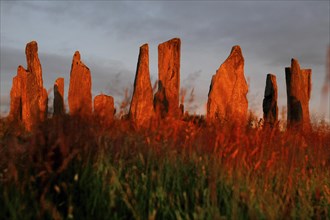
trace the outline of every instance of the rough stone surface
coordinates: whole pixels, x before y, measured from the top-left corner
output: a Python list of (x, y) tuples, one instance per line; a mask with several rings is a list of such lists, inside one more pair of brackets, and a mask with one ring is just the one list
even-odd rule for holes
[(65, 113), (64, 102), (64, 78), (57, 78), (54, 85), (54, 100), (53, 104), (54, 110), (53, 115), (62, 115)]
[(21, 87), (21, 78), (17, 75), (13, 78), (12, 87), (10, 93), (10, 110), (9, 117), (11, 121), (15, 121), (17, 122), (22, 120), (22, 106)]
[(288, 128), (299, 128), (305, 130), (311, 128), (310, 122), (309, 109), (309, 102), (311, 94), (311, 81), (312, 69), (300, 69), (300, 65), (296, 59), (291, 59), (291, 67), (285, 68), (286, 81), (287, 93), (287, 124)]
[(263, 116), (265, 125), (270, 125), (272, 128), (278, 121), (278, 109), (277, 102), (278, 92), (277, 87), (276, 76), (272, 74), (268, 74), (267, 76), (264, 96), (263, 103)]
[(38, 87), (42, 88), (43, 87), (42, 70), (41, 64), (39, 59), (38, 56), (38, 46), (36, 41), (30, 41), (26, 46), (25, 52), (26, 56), (27, 64), (27, 71), (35, 75), (37, 82)]
[(21, 85), (22, 117), (22, 121), (25, 127), (28, 131), (31, 131), (36, 124), (40, 121), (40, 115), (39, 102), (40, 98), (39, 94), (40, 90), (38, 86), (36, 77), (21, 66), (19, 66), (17, 71), (17, 75), (20, 80)]
[(155, 93), (153, 105), (154, 105), (154, 110), (157, 118), (160, 119), (165, 118), (168, 112), (168, 109), (169, 105), (167, 99), (166, 100), (165, 89), (161, 81), (158, 81), (158, 91)]
[(22, 107), (21, 88), (21, 79), (19, 76), (15, 76), (13, 79), (13, 83), (10, 92), (10, 108), (9, 117), (11, 121), (21, 121), (22, 119)]
[(99, 95), (97, 95), (94, 99), (94, 115), (98, 123), (99, 123), (104, 126), (108, 126), (109, 125), (113, 122), (114, 118), (115, 110), (114, 105), (114, 101), (113, 97), (107, 95), (101, 94)]
[(220, 66), (215, 75), (213, 75), (208, 96), (207, 111), (207, 119), (210, 121), (223, 120), (227, 120), (235, 122), (246, 120), (247, 115), (248, 103), (246, 96), (248, 92), (248, 86), (244, 74), (244, 58), (240, 46), (234, 46), (231, 51), (229, 56), (224, 63)]
[(89, 68), (81, 61), (80, 56), (80, 52), (76, 51), (73, 57), (70, 76), (70, 82), (69, 89), (68, 100), (70, 115), (75, 115), (83, 117), (87, 117), (91, 116), (92, 112), (92, 103), (91, 84), (92, 84), (91, 80), (91, 76)]
[(47, 90), (43, 87), (42, 72), (40, 61), (38, 57), (38, 47), (36, 42), (32, 41), (26, 45), (25, 51), (27, 63), (27, 71), (23, 66), (19, 66), (17, 70), (17, 75), (13, 79), (13, 83), (11, 91), (11, 102), (9, 118), (14, 121), (23, 123), (23, 124), (27, 131), (31, 131), (37, 123), (46, 119), (47, 115), (48, 101), (48, 97)]
[(134, 89), (131, 103), (129, 113), (129, 117), (132, 121), (137, 127), (141, 127), (148, 126), (154, 114), (153, 103), (153, 92), (150, 79), (149, 64), (149, 53), (148, 44), (145, 44), (140, 47), (140, 51), (138, 61), (136, 73), (134, 84)]
[(45, 120), (47, 116), (48, 104), (48, 96), (47, 91), (43, 86), (42, 69), (40, 61), (38, 55), (38, 46), (36, 41), (30, 41), (26, 46), (25, 52), (26, 56), (27, 66), (27, 72), (35, 77), (36, 85), (38, 88), (38, 92), (34, 95), (38, 97), (38, 103), (40, 114), (39, 112), (40, 121), (44, 121)]
[[(179, 105), (180, 78), (180, 54), (181, 42), (179, 38), (175, 38), (163, 43), (158, 46), (158, 70), (159, 84), (162, 84), (162, 88), (159, 87), (159, 92), (163, 93), (162, 89), (164, 89), (165, 95), (165, 99), (168, 104), (168, 108), (164, 108), (167, 112), (161, 114), (170, 117), (177, 118), (181, 116)], [(155, 102), (159, 102), (159, 100)]]

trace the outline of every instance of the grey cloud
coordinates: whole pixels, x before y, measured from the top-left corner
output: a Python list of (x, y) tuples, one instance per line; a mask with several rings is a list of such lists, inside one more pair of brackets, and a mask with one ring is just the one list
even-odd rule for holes
[[(107, 2), (103, 1), (91, 2), (72, 1), (66, 2), (39, 2), (17, 3), (8, 10), (17, 13), (24, 12), (27, 18), (38, 14), (48, 26), (55, 24), (63, 26), (63, 30), (72, 31), (64, 34), (69, 39), (66, 43), (67, 53), (73, 47), (82, 48), (82, 37), (85, 37), (83, 42), (93, 42), (98, 39), (105, 39), (121, 46), (114, 48), (114, 53), (124, 59), (127, 64), (119, 63), (112, 63), (108, 60), (85, 58), (85, 63), (90, 66), (93, 77), (93, 87), (95, 92), (107, 91), (111, 93), (121, 93), (111, 89), (129, 87), (134, 79), (135, 65), (130, 65), (132, 60), (136, 61), (137, 57), (128, 55), (136, 52), (141, 43), (149, 42), (151, 52), (155, 52), (158, 43), (165, 41), (172, 37), (181, 37), (182, 41), (181, 65), (182, 81), (182, 86), (196, 86), (195, 91), (200, 103), (206, 102), (209, 85), (212, 75), (229, 54), (231, 46), (237, 44), (241, 45), (246, 62), (245, 74), (250, 78), (250, 88), (249, 97), (252, 106), (262, 103), (265, 77), (268, 72), (274, 72), (278, 77), (281, 103), (285, 103), (284, 67), (290, 65), (290, 58), (297, 57), (303, 68), (313, 68), (313, 81), (315, 85), (315, 95), (323, 77), (326, 48), (329, 44), (329, 2), (288, 1), (290, 2), (262, 1), (252, 2), (206, 1), (200, 2), (196, 1), (188, 2), (184, 1), (130, 2)], [(57, 64), (49, 69), (54, 69), (54, 73), (70, 73), (71, 53), (65, 60), (65, 69), (55, 69)], [(152, 73), (156, 72), (157, 58), (155, 53), (150, 59), (150, 65)], [(202, 70), (196, 78), (197, 83), (189, 82), (189, 74), (197, 70)], [(45, 71), (48, 65), (46, 59), (41, 57)], [(318, 101), (313, 97), (311, 102), (314, 107)], [(4, 34), (6, 42), (11, 38)], [(119, 83), (119, 87), (111, 86)], [(71, 29), (65, 29), (69, 24)]]

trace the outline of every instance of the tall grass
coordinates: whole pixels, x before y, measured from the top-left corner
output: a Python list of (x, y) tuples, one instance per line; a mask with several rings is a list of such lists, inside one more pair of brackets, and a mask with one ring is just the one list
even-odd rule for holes
[(9, 124), (5, 119), (1, 119), (0, 140), (0, 219), (330, 219), (330, 127), (326, 124), (314, 125), (313, 130), (307, 133), (301, 133), (276, 129), (263, 129), (259, 123), (253, 119), (247, 126), (234, 126), (227, 122), (211, 125), (204, 124), (202, 119), (192, 118), (182, 121), (168, 121), (158, 124), (158, 129), (142, 130), (135, 130), (128, 121), (118, 120), (109, 128), (101, 128), (94, 123), (66, 116), (61, 119), (50, 119), (40, 125), (31, 133), (26, 133), (23, 128)]

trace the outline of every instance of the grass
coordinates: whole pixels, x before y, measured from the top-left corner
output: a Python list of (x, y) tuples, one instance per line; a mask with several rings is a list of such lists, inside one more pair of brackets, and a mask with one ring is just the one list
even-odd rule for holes
[(191, 120), (181, 121), (167, 121), (159, 125), (159, 129), (141, 130), (137, 131), (132, 128), (128, 121), (116, 120), (110, 128), (101, 128), (92, 122), (88, 122), (67, 116), (62, 119), (49, 119), (31, 133), (24, 132), (21, 127), (8, 123), (5, 118), (1, 119), (0, 142), (0, 219), (330, 219), (330, 127), (326, 123), (313, 125), (313, 130), (307, 133), (264, 129), (255, 120), (243, 127), (234, 126), (226, 122), (215, 125), (209, 125)]

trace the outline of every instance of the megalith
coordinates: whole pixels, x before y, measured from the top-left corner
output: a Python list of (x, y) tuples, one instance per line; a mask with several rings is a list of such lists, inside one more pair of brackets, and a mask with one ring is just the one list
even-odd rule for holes
[(278, 93), (277, 87), (276, 76), (272, 74), (267, 74), (265, 90), (263, 102), (263, 117), (265, 125), (268, 126), (272, 127), (277, 124), (278, 120), (278, 107), (277, 103)]
[(42, 68), (38, 55), (38, 45), (36, 41), (30, 41), (26, 46), (25, 52), (26, 56), (27, 64), (27, 72), (28, 72), (34, 76), (38, 90), (38, 92), (34, 95), (36, 96), (38, 100), (39, 112), (39, 118), (40, 122), (45, 120), (47, 116), (48, 106), (48, 97), (47, 90), (43, 87)]
[(161, 113), (161, 117), (166, 117), (179, 118), (181, 115), (181, 111), (179, 105), (180, 78), (180, 54), (181, 42), (179, 38), (175, 38), (166, 42), (159, 44), (158, 49), (158, 76), (159, 80), (158, 87), (158, 94), (154, 97), (157, 99), (160, 93), (164, 95), (163, 100), (158, 100), (154, 100), (155, 103), (163, 102), (162, 106), (167, 106), (161, 110), (167, 111)]
[(129, 117), (136, 127), (143, 127), (148, 126), (154, 114), (153, 103), (153, 92), (150, 79), (149, 64), (149, 51), (148, 44), (143, 44), (140, 48), (139, 56), (137, 66), (136, 74), (134, 84), (134, 89), (130, 107), (129, 113)]
[(248, 94), (248, 86), (244, 74), (244, 58), (240, 46), (234, 46), (231, 51), (229, 57), (221, 65), (212, 78), (208, 96), (207, 109), (207, 117), (208, 121), (213, 122), (217, 120), (224, 120), (234, 122), (242, 122), (246, 120), (248, 107), (247, 92)]
[(81, 60), (79, 51), (76, 51), (73, 57), (70, 75), (70, 80), (68, 98), (69, 109), (70, 115), (75, 115), (83, 118), (86, 117), (90, 117), (92, 114), (92, 101), (91, 86), (92, 84), (90, 70)]
[(291, 67), (286, 67), (285, 70), (286, 81), (287, 95), (287, 128), (296, 128), (300, 129), (307, 130), (311, 128), (310, 122), (309, 109), (309, 102), (311, 94), (311, 81), (312, 69), (301, 69), (297, 59), (291, 59)]
[(54, 110), (53, 115), (55, 116), (59, 116), (64, 114), (65, 113), (64, 102), (64, 78), (57, 78), (54, 85), (54, 97), (53, 106)]
[(17, 71), (17, 75), (13, 78), (13, 82), (10, 94), (11, 99), (11, 103), (9, 116), (10, 120), (18, 122), (22, 122), (27, 131), (31, 131), (36, 124), (41, 121), (45, 120), (47, 116), (48, 104), (48, 97), (47, 90), (43, 86), (42, 73), (42, 69), (38, 55), (38, 47), (37, 42), (33, 41), (27, 44), (25, 50), (26, 57), (27, 63), (27, 71), (22, 65), (18, 66)]
[(12, 87), (10, 93), (10, 110), (9, 117), (10, 121), (13, 121), (18, 122), (22, 120), (22, 98), (21, 93), (22, 95), (21, 86), (22, 81), (21, 79), (17, 74), (14, 78), (13, 76), (12, 85)]
[(114, 106), (114, 100), (112, 96), (104, 95), (105, 94), (101, 94), (94, 97), (94, 115), (98, 123), (102, 125), (103, 126), (109, 126), (114, 120), (115, 109)]

